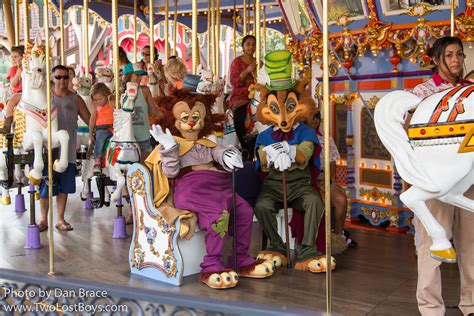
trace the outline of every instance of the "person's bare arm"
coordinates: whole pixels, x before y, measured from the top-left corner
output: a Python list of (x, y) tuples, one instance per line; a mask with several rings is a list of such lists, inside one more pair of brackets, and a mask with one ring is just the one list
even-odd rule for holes
[[(96, 125), (97, 110), (95, 106), (93, 106), (92, 109), (91, 116), (90, 114), (89, 129), (89, 133), (90, 141), (92, 142), (94, 139), (94, 132)], [(106, 106), (108, 106), (107, 104)]]
[(84, 122), (89, 126), (90, 122), (91, 115), (83, 99), (79, 96), (77, 97), (78, 109), (79, 115)]

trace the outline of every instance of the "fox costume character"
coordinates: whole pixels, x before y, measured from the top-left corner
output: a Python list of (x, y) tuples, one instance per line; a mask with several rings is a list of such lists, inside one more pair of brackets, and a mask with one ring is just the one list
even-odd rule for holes
[[(257, 165), (266, 175), (254, 212), (270, 241), (270, 246), (265, 250), (259, 253), (258, 258), (262, 258), (272, 261), (278, 266), (286, 263), (286, 247), (277, 229), (276, 215), (283, 204), (282, 185), (282, 178), (284, 171), (286, 176), (288, 205), (304, 213), (304, 234), (301, 245), (296, 251), (296, 269), (314, 272), (324, 272), (327, 268), (325, 257), (315, 248), (315, 242), (324, 208), (320, 195), (312, 188), (311, 179), (319, 174), (319, 155), (321, 148), (315, 131), (304, 123), (308, 117), (313, 117), (317, 106), (306, 89), (310, 80), (306, 79), (295, 81), (291, 79), (292, 64), (290, 52), (282, 50), (269, 53), (265, 58), (265, 67), (270, 79), (270, 84), (263, 85), (257, 84), (255, 88), (260, 92), (260, 104), (257, 110), (257, 121), (271, 126), (257, 136), (256, 145), (258, 161)], [(335, 268), (335, 260), (331, 261), (331, 269)]]
[[(186, 90), (182, 89), (169, 96), (158, 99), (160, 106), (166, 114), (160, 125), (153, 125), (151, 133), (159, 144), (145, 162), (153, 169), (154, 177), (158, 177), (164, 185), (165, 191), (155, 192), (155, 204), (162, 203), (169, 191), (173, 191), (173, 204), (177, 209), (188, 210), (196, 214), (199, 228), (205, 231), (206, 254), (201, 265), (201, 281), (213, 289), (232, 288), (237, 285), (238, 277), (264, 278), (273, 274), (273, 266), (263, 260), (256, 260), (248, 255), (251, 233), (253, 211), (249, 204), (239, 196), (236, 197), (236, 205), (237, 271), (232, 270), (233, 256), (229, 257), (227, 266), (222, 263), (222, 253), (225, 239), (229, 235), (234, 235), (230, 224), (234, 217), (229, 215), (232, 210), (232, 183), (229, 171), (243, 166), (240, 152), (234, 148), (220, 146), (204, 137), (222, 128), (219, 124), (224, 116), (211, 113), (211, 108), (215, 101), (215, 96), (211, 95), (192, 94)], [(162, 179), (173, 179), (171, 186)]]

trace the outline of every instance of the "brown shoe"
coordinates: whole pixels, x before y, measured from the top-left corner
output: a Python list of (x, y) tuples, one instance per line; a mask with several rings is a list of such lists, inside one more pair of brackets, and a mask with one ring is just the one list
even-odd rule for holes
[(0, 134), (7, 134), (11, 132), (11, 128), (13, 120), (13, 116), (8, 116), (10, 117), (6, 117), (4, 120), (2, 128), (0, 128)]

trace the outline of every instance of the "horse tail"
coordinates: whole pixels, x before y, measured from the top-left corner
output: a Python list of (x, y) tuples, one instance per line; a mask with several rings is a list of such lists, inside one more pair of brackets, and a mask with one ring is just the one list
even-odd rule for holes
[(392, 156), (396, 165), (398, 173), (407, 182), (411, 184), (422, 188), (427, 191), (435, 193), (440, 191), (439, 187), (433, 181), (420, 162), (411, 146), (406, 132), (403, 127), (405, 114), (410, 110), (415, 109), (421, 101), (420, 98), (411, 93), (403, 91), (393, 91), (384, 96), (377, 104), (374, 114), (374, 121), (377, 132), (380, 139)]

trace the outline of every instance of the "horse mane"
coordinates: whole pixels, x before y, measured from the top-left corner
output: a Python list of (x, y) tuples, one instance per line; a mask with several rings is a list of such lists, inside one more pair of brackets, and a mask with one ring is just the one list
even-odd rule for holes
[(159, 122), (164, 131), (167, 127), (173, 135), (178, 136), (181, 134), (175, 125), (177, 118), (174, 117), (173, 112), (173, 108), (175, 104), (181, 101), (186, 102), (191, 108), (196, 102), (200, 102), (205, 106), (206, 112), (203, 129), (199, 133), (199, 138), (205, 137), (215, 132), (222, 132), (223, 130), (224, 114), (218, 114), (212, 113), (211, 109), (216, 99), (216, 95), (212, 94), (196, 94), (192, 93), (187, 89), (180, 89), (175, 91), (170, 95), (157, 98), (157, 104), (164, 113), (163, 117)]

